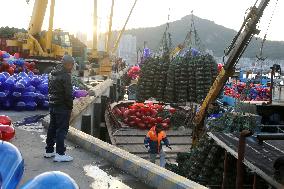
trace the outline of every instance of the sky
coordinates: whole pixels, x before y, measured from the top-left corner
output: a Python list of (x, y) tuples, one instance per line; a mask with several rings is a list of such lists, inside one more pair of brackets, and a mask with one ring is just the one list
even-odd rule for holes
[[(213, 21), (218, 24), (236, 30), (240, 28), (247, 9), (254, 4), (255, 0), (139, 0), (128, 23), (127, 28), (132, 28), (158, 26), (167, 22), (168, 13), (170, 16), (170, 21), (178, 20), (185, 16), (190, 14), (192, 10), (196, 16)], [(55, 0), (55, 9), (54, 28), (60, 28), (71, 33), (84, 32), (88, 34), (88, 38), (91, 40), (93, 23), (93, 0)], [(35, 0), (31, 0), (28, 5), (25, 0), (0, 0), (1, 4), (0, 19), (1, 17), (0, 26), (5, 26), (23, 28), (27, 28), (29, 23), (33, 8), (33, 4)], [(275, 10), (274, 16), (268, 31), (267, 38), (271, 40), (275, 40), (284, 41), (284, 28), (282, 25), (284, 14), (284, 1), (279, 0), (278, 5)], [(115, 0), (115, 4), (113, 22), (113, 29), (121, 29), (123, 26), (128, 15), (134, 0)], [(109, 18), (110, 10), (111, 0), (98, 0), (98, 24), (99, 32), (103, 32), (107, 30), (107, 23)], [(263, 37), (275, 6), (276, 0), (271, 0), (260, 23), (260, 28), (262, 31), (259, 37)], [(49, 9), (47, 9), (43, 29), (46, 29), (48, 25)]]

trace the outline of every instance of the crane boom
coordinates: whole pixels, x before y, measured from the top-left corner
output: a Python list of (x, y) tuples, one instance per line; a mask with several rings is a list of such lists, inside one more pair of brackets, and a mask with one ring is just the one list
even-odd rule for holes
[(93, 50), (96, 51), (97, 51), (97, 0), (94, 0), (94, 6), (93, 21)]
[(228, 58), (224, 67), (216, 78), (207, 95), (201, 106), (194, 119), (195, 127), (193, 131), (193, 137), (192, 141), (194, 147), (204, 132), (205, 128), (204, 127), (204, 120), (207, 109), (210, 104), (215, 101), (220, 92), (228, 78), (234, 73), (234, 69), (236, 64), (244, 51), (251, 40), (254, 34), (260, 33), (256, 28), (257, 24), (262, 16), (264, 11), (268, 4), (270, 0), (262, 0), (257, 8), (256, 6), (251, 7), (249, 12), (237, 36), (233, 41), (229, 49)]
[(135, 6), (137, 2), (137, 0), (135, 0), (135, 1), (128, 16), (124, 25), (121, 31), (120, 32), (118, 37), (116, 41), (113, 50), (112, 48), (112, 53), (114, 53), (117, 49), (121, 38), (125, 30), (127, 24), (129, 20)]
[(47, 35), (46, 42), (46, 49), (48, 52), (49, 54), (51, 51), (52, 45), (52, 41), (53, 25), (54, 12), (55, 4), (55, 0), (51, 0), (50, 9), (49, 24)]
[(107, 54), (109, 54), (111, 41), (112, 35), (112, 21), (113, 17), (114, 5), (114, 0), (112, 0), (111, 10), (109, 23), (109, 27), (108, 34), (106, 42), (106, 50)]
[(45, 14), (48, 2), (48, 0), (35, 0), (32, 16), (29, 24), (28, 31), (29, 34), (34, 35), (39, 33), (43, 30), (41, 30), (44, 19)]

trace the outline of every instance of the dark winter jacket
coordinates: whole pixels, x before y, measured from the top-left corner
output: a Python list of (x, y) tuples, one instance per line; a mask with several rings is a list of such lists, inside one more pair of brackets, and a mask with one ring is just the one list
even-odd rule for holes
[(49, 82), (48, 86), (49, 94), (49, 101), (50, 107), (61, 107), (68, 110), (72, 110), (73, 108), (72, 83), (71, 85), (71, 73), (68, 73), (67, 71), (61, 63), (54, 68), (49, 75)]

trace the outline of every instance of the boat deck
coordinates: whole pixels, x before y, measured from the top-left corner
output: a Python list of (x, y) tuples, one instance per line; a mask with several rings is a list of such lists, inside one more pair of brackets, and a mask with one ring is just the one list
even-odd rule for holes
[[(248, 137), (246, 141), (245, 155), (244, 164), (251, 170), (257, 174), (273, 186), (277, 188), (284, 188), (284, 186), (275, 180), (273, 176), (274, 174), (274, 170), (273, 165), (276, 159), (284, 155), (284, 145), (283, 141), (279, 140), (271, 141), (265, 141), (261, 146), (258, 142), (254, 137)], [(209, 133), (209, 136), (213, 138), (218, 145), (225, 149), (225, 150), (236, 158), (238, 157), (238, 143), (239, 139), (237, 134), (233, 134), (217, 133)]]
[[(118, 128), (114, 126), (115, 124), (111, 118), (107, 110), (105, 114), (107, 128), (109, 133), (111, 143), (127, 151), (145, 159), (149, 159), (149, 155), (147, 150), (144, 146), (144, 140), (147, 130), (142, 130), (126, 127)], [(170, 130), (166, 131), (167, 136), (170, 142), (172, 150), (163, 146), (163, 149), (166, 153), (166, 159), (171, 162), (175, 162), (177, 155), (177, 153), (182, 152), (189, 152), (191, 145), (192, 141), (191, 137), (192, 129), (186, 129), (182, 130)]]

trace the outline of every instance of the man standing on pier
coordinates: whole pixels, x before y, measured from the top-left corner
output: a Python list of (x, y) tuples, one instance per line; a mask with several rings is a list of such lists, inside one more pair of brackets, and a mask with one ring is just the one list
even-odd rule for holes
[[(49, 75), (49, 82), (48, 87), (49, 95), (50, 117), (50, 123), (47, 134), (46, 145), (46, 152), (44, 155), (45, 158), (49, 158), (54, 157), (54, 161), (59, 162), (68, 162), (73, 160), (72, 157), (65, 154), (66, 148), (64, 144), (64, 140), (67, 134), (69, 127), (69, 122), (73, 106), (72, 86), (71, 81), (71, 72), (74, 64), (74, 60), (72, 56), (68, 55), (64, 55), (62, 59), (62, 64), (57, 65), (54, 70), (53, 69)], [(54, 146), (56, 142), (56, 154), (54, 151)]]
[(160, 165), (161, 167), (165, 167), (166, 162), (165, 159), (165, 153), (162, 148), (162, 142), (169, 148), (171, 149), (168, 139), (167, 139), (165, 131), (162, 130), (164, 130), (162, 124), (159, 124), (158, 122), (158, 124), (150, 129), (146, 136), (144, 140), (144, 144), (147, 149), (148, 149), (149, 146), (149, 150), (148, 151), (150, 155), (150, 161), (153, 163), (155, 163), (156, 157), (159, 153), (160, 159)]

